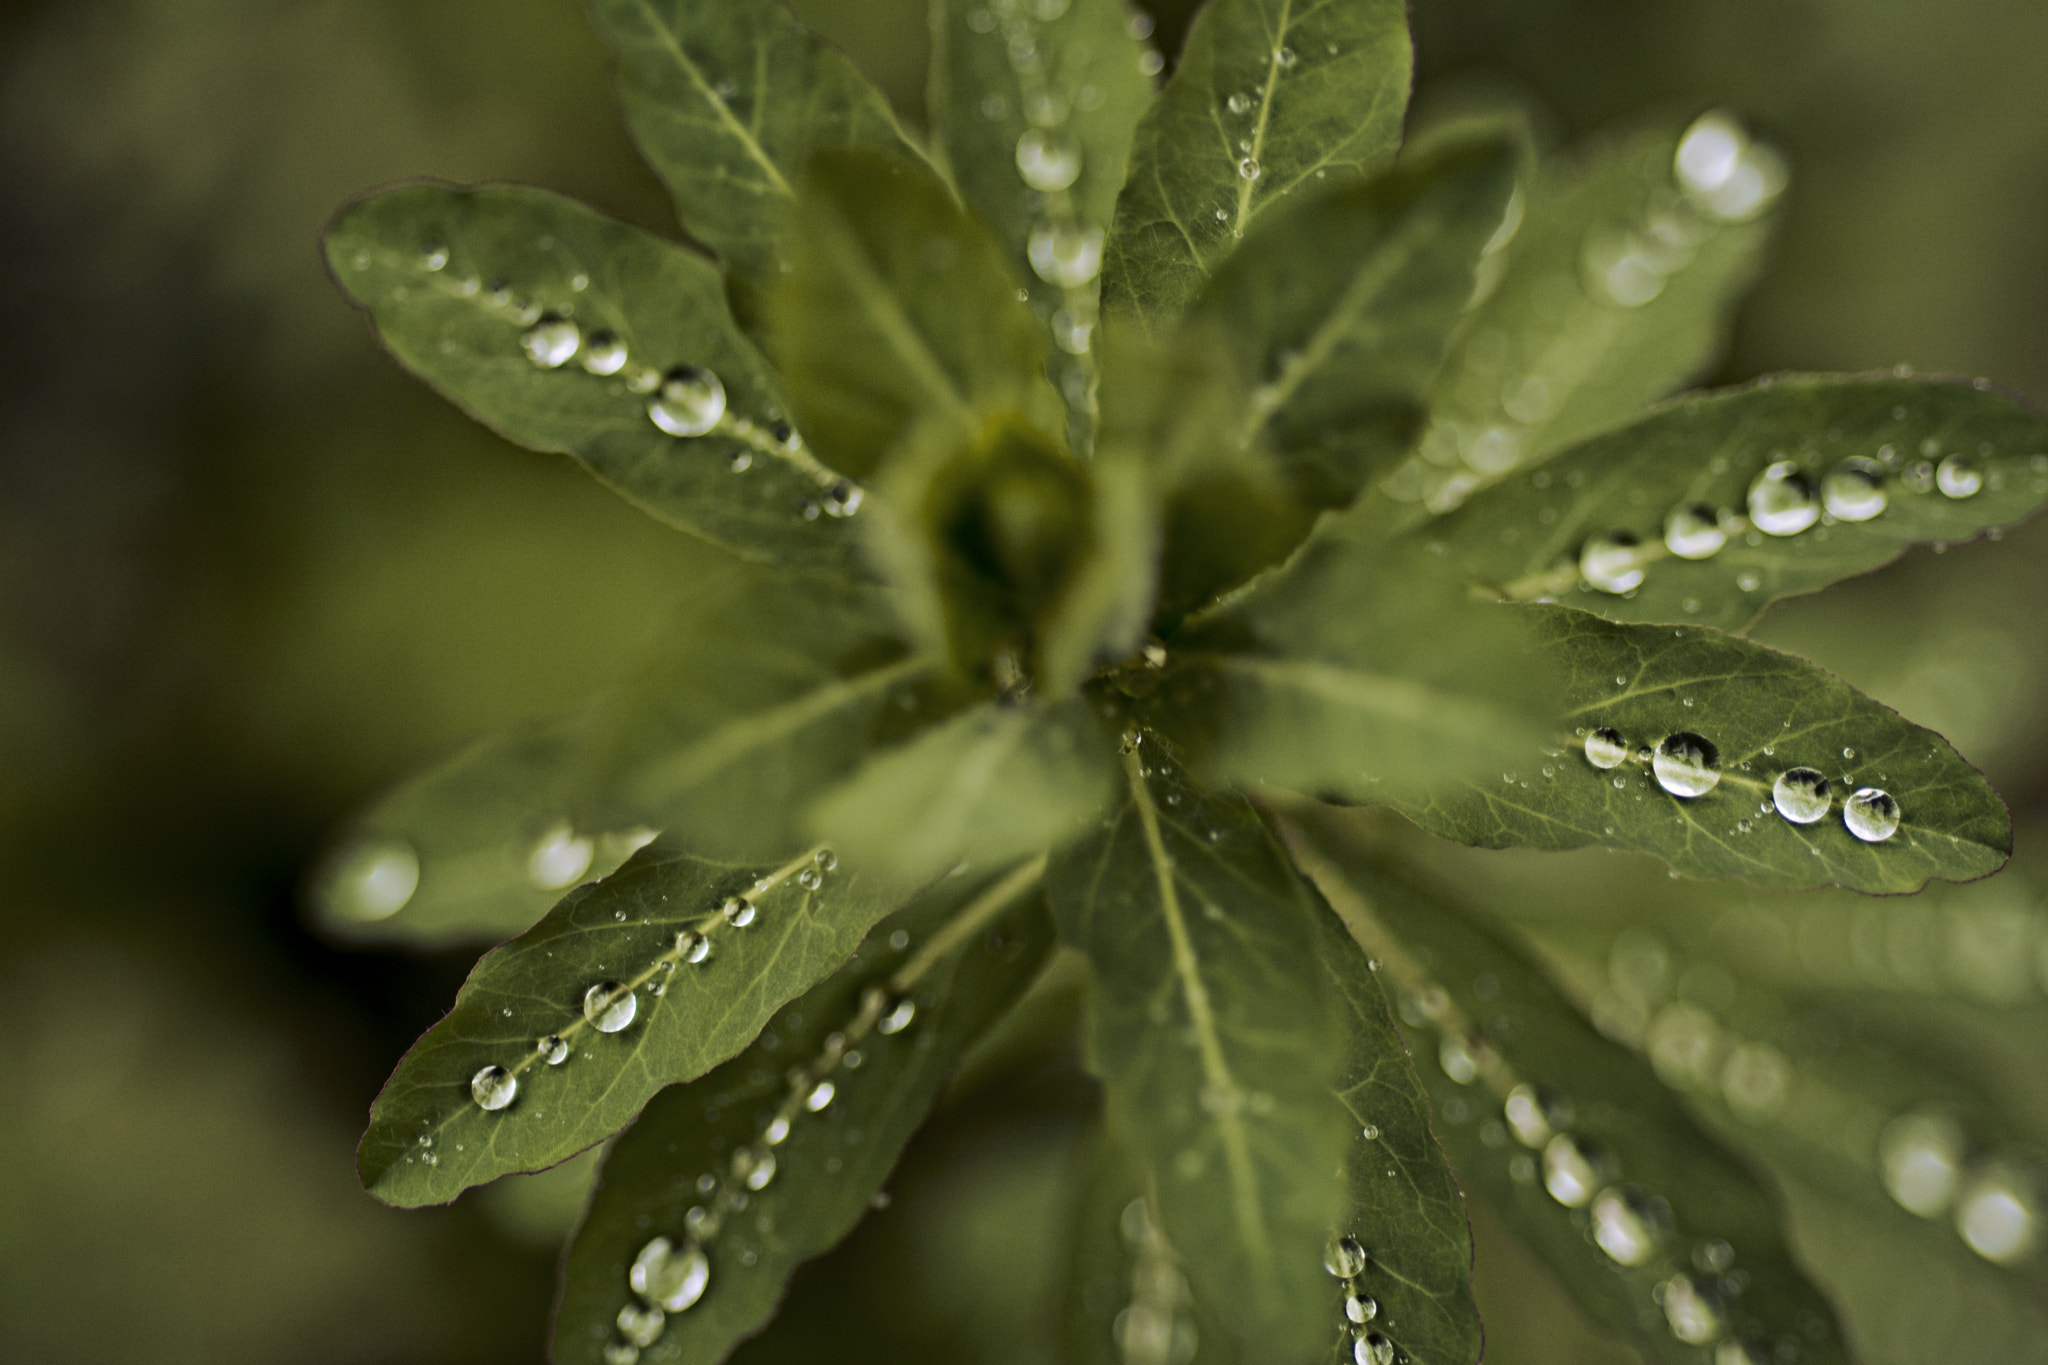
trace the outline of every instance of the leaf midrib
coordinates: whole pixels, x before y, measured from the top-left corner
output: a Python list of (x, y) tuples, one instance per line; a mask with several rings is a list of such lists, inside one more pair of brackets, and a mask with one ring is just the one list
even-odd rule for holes
[(705, 79), (703, 73), (683, 49), (676, 34), (659, 16), (650, 0), (633, 0), (667, 52), (707, 104), (716, 112), (718, 119), (769, 177), (771, 187), (786, 198), (795, 199), (794, 190), (751, 131), (739, 122), (725, 102)]

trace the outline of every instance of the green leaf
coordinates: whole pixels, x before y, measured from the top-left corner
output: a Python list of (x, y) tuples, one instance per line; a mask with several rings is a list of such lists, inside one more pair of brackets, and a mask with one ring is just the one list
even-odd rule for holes
[(593, 714), (587, 711), (489, 738), (400, 785), (355, 819), (315, 878), (314, 898), (323, 929), (345, 939), (431, 948), (473, 940), (501, 941), (531, 926), (573, 883), (607, 876), (655, 834), (627, 820), (605, 821), (606, 804), (595, 789), (596, 726)]
[(1002, 249), (929, 172), (870, 155), (829, 152), (813, 161), (791, 251), (791, 274), (769, 297), (772, 346), (804, 426), (824, 457), (856, 477), (866, 477), (922, 424), (956, 448), (979, 438), (987, 417), (1000, 413), (1021, 415), (1048, 432), (1063, 428), (1063, 410), (1043, 378), (1044, 333), (1022, 301)]
[[(342, 213), (327, 236), (326, 251), (337, 281), (371, 314), (385, 343), (400, 362), (501, 435), (532, 449), (568, 453), (652, 516), (755, 560), (847, 569), (856, 559), (851, 528), (840, 515), (818, 518), (818, 509), (848, 510), (845, 495), (827, 496), (842, 482), (793, 441), (778, 437), (786, 404), (768, 367), (731, 320), (717, 268), (686, 249), (546, 192), (511, 187), (468, 190), (418, 184), (363, 199)], [(666, 373), (690, 366), (715, 376), (716, 401), (702, 397), (678, 429), (691, 430), (716, 416), (695, 438), (673, 436), (650, 419)]]
[[(408, 1051), (375, 1103), (357, 1161), (366, 1189), (386, 1203), (407, 1207), (447, 1202), (468, 1188), (504, 1175), (552, 1166), (622, 1129), (657, 1089), (702, 1075), (754, 1039), (774, 1012), (843, 961), (871, 925), (906, 899), (903, 886), (807, 852), (777, 867), (721, 863), (685, 856), (657, 844), (605, 880), (571, 893), (533, 929), (481, 959), (449, 1014)], [(700, 963), (687, 960), (705, 943), (710, 955)], [(486, 1110), (510, 1085), (509, 1103)]]
[(1376, 178), (1316, 194), (1304, 193), (1271, 212), (1211, 279), (1191, 309), (1188, 325), (1210, 327), (1227, 342), (1250, 402), (1235, 435), (1242, 447), (1270, 441), (1297, 497), (1314, 508), (1340, 507), (1410, 447), (1420, 422), (1423, 394), (1472, 291), (1483, 249), (1501, 228), (1515, 179), (1516, 147), (1501, 137), (1480, 137), (1449, 143)]
[[(1773, 222), (1767, 213), (1726, 218), (1727, 205), (1688, 196), (1673, 168), (1679, 137), (1659, 129), (1602, 139), (1578, 155), (1547, 163), (1529, 187), (1519, 232), (1489, 263), (1484, 301), (1472, 312), (1430, 390), (1431, 427), (1421, 452), (1388, 483), (1388, 490), (1439, 513), (1512, 468), (1537, 463), (1558, 449), (1626, 420), (1704, 372), (1722, 347), (1735, 302), (1757, 276)], [(1783, 175), (1775, 153), (1735, 131), (1743, 162), (1760, 177)], [(1711, 115), (1694, 125), (1695, 137), (1735, 127), (1724, 115)]]
[(1077, 0), (1064, 4), (931, 0), (932, 52), (927, 104), (933, 129), (933, 156), (953, 177), (968, 207), (993, 229), (1060, 351), (1055, 376), (1079, 430), (1086, 433), (1102, 247), (1125, 175), (1132, 134), (1153, 90), (1123, 0)]
[(1198, 1298), (1275, 1357), (1290, 1357), (1327, 1340), (1332, 1291), (1318, 1260), (1343, 1196), (1336, 1179), (1346, 1121), (1330, 1090), (1342, 1061), (1341, 1019), (1316, 957), (1318, 904), (1245, 800), (1192, 786), (1156, 738), (1125, 755), (1128, 794), (1104, 830), (1059, 854), (1047, 886), (1063, 939), (1088, 954), (1093, 985), (1087, 1028), (1087, 1065), (1105, 1081), (1109, 1119), (1149, 1171), (1161, 1231), (1183, 1255)]
[(1197, 749), (1199, 771), (1214, 782), (1256, 782), (1357, 800), (1378, 800), (1386, 784), (1410, 784), (1461, 771), (1497, 771), (1501, 763), (1537, 750), (1557, 714), (1555, 689), (1540, 662), (1531, 666), (1528, 625), (1514, 610), (1474, 600), (1428, 556), (1385, 552), (1329, 536), (1312, 541), (1295, 560), (1170, 639), (1168, 671), (1152, 706), (1159, 723)]
[(1916, 542), (1951, 542), (2021, 520), (2048, 502), (2048, 419), (2008, 397), (1965, 383), (1815, 376), (1780, 379), (1722, 394), (1686, 398), (1628, 427), (1562, 451), (1537, 473), (1504, 482), (1422, 532), (1447, 545), (1459, 568), (1511, 598), (1560, 596), (1612, 620), (1681, 621), (1740, 629), (1771, 603), (1879, 567)]
[[(1527, 756), (1497, 780), (1448, 780), (1422, 794), (1393, 790), (1380, 798), (1435, 834), (1484, 847), (1569, 848), (1597, 844), (1652, 853), (1686, 876), (1740, 878), (1760, 885), (1789, 888), (1835, 885), (1874, 894), (1914, 891), (1931, 879), (1968, 880), (1996, 871), (2011, 853), (2011, 820), (1994, 790), (1940, 736), (1910, 723), (1812, 664), (1715, 630), (1619, 625), (1566, 607), (1526, 607), (1542, 651), (1563, 672), (1570, 735)], [(1716, 756), (1718, 779), (1703, 795), (1686, 799), (1665, 788), (1640, 753), (1687, 734), (1704, 741)], [(1796, 824), (1773, 810), (1776, 781), (1794, 768), (1818, 771), (1829, 783), (1830, 806), (1815, 823)], [(1848, 799), (1866, 786), (1889, 794), (1900, 811), (1896, 833), (1873, 843), (1852, 834), (1845, 822)], [(1602, 729), (1616, 731), (1632, 756), (1611, 769), (1598, 768), (1587, 755), (1586, 742)]]
[(1847, 1360), (1828, 1302), (1806, 1279), (1785, 1245), (1774, 1197), (1698, 1125), (1643, 1061), (1597, 1034), (1522, 951), (1474, 910), (1437, 895), (1317, 816), (1295, 845), (1299, 858), (1402, 995), (1402, 1014), (1417, 1048), (1438, 1063), (1420, 1067), (1440, 1120), (1436, 1130), (1461, 1178), (1600, 1321), (1625, 1333), (1656, 1360), (1696, 1365), (1707, 1342), (1732, 1342), (1723, 1358), (1749, 1365), (1789, 1334), (1801, 1343), (1801, 1360)]
[(790, 261), (790, 241), (804, 169), (820, 150), (853, 148), (914, 162), (922, 159), (884, 98), (847, 58), (808, 32), (779, 0), (593, 0), (593, 16), (618, 56), (618, 79), (627, 120), (638, 144), (675, 199), (679, 215), (691, 235), (716, 251), (732, 274), (743, 315), (751, 326), (755, 301), (773, 288)]
[(1316, 4), (1300, 0), (1214, 0), (1194, 19), (1174, 74), (1139, 125), (1104, 262), (1104, 305), (1154, 328), (1171, 320), (1267, 211), (1293, 193), (1379, 172), (1394, 160), (1409, 92), (1412, 55), (1402, 0), (1361, 0)]
[[(795, 1266), (837, 1244), (869, 1208), (903, 1148), (968, 1048), (1023, 993), (1048, 956), (1053, 935), (1042, 897), (1031, 893), (1044, 865), (1041, 859), (994, 882), (950, 881), (878, 925), (843, 969), (790, 1004), (749, 1049), (700, 1079), (662, 1091), (610, 1149), (596, 1194), (567, 1255), (551, 1355), (561, 1365), (602, 1362), (627, 1325), (654, 1332), (638, 1358), (647, 1365), (718, 1361), (771, 1317)], [(664, 1316), (646, 1312), (659, 1293), (635, 1293), (631, 1269), (658, 1237), (667, 1239), (673, 1264), (700, 1248), (709, 1269), (701, 1300)]]
[(982, 867), (1000, 864), (1061, 842), (1101, 812), (1115, 789), (1113, 744), (1088, 699), (1076, 696), (1053, 706), (983, 702), (870, 759), (857, 774), (820, 800), (813, 817), (818, 836), (863, 862), (917, 881), (939, 875), (960, 862)]

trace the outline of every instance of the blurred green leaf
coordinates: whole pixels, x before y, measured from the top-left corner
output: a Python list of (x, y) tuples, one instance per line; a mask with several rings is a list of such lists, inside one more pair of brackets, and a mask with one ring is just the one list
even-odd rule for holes
[(1306, 817), (1297, 856), (1402, 995), (1401, 1012), (1417, 1048), (1438, 1062), (1419, 1067), (1440, 1120), (1436, 1129), (1462, 1179), (1601, 1322), (1626, 1333), (1656, 1360), (1697, 1365), (1704, 1347), (1720, 1340), (1720, 1357), (1736, 1365), (1760, 1365), (1787, 1336), (1798, 1343), (1802, 1360), (1845, 1361), (1844, 1345), (1827, 1302), (1805, 1277), (1786, 1246), (1774, 1197), (1696, 1123), (1645, 1063), (1597, 1034), (1526, 955), (1477, 911), (1433, 893), (1339, 831), (1328, 817)]
[(956, 448), (973, 441), (993, 413), (1017, 414), (1049, 432), (1063, 430), (1063, 410), (1043, 378), (1044, 332), (1022, 301), (1002, 249), (929, 172), (876, 156), (843, 152), (820, 155), (810, 166), (791, 254), (791, 272), (769, 296), (773, 350), (805, 429), (823, 456), (856, 477), (866, 477), (921, 424), (929, 424)]
[[(1686, 876), (1740, 878), (1758, 885), (1791, 888), (1837, 885), (1869, 893), (1913, 892), (1931, 879), (1968, 880), (1996, 871), (2011, 853), (2011, 820), (1995, 791), (1946, 742), (1803, 660), (1708, 628), (1617, 625), (1566, 607), (1526, 607), (1545, 656), (1563, 672), (1572, 737), (1527, 754), (1497, 780), (1451, 779), (1422, 794), (1391, 790), (1379, 798), (1435, 834), (1482, 847), (1570, 848), (1597, 844), (1652, 853)], [(1890, 795), (1897, 833), (1868, 843), (1846, 825), (1852, 794), (1868, 786)], [(1819, 773), (1828, 785), (1826, 810), (1788, 803), (1813, 822), (1797, 824), (1774, 809), (1779, 777), (1793, 771)]]
[(1914, 382), (1889, 378), (1796, 377), (1717, 395), (1687, 398), (1642, 421), (1559, 453), (1537, 473), (1501, 484), (1420, 533), (1448, 545), (1453, 563), (1513, 599), (1571, 594), (1571, 603), (1617, 621), (1678, 621), (1740, 629), (1772, 602), (1883, 565), (1915, 542), (1950, 542), (2023, 519), (2048, 501), (2048, 419), (2008, 398), (1961, 382)]
[(1558, 713), (1555, 685), (1540, 659), (1531, 662), (1529, 625), (1512, 610), (1475, 600), (1435, 562), (1422, 554), (1382, 553), (1330, 536), (1313, 541), (1294, 561), (1170, 639), (1168, 673), (1152, 705), (1160, 723), (1195, 748), (1198, 769), (1219, 782), (1258, 782), (1356, 800), (1379, 800), (1387, 786), (1430, 782), (1450, 772), (1486, 770), (1538, 749)]
[(1194, 19), (1174, 73), (1139, 125), (1104, 262), (1104, 305), (1155, 327), (1172, 320), (1265, 212), (1290, 193), (1381, 171), (1394, 160), (1409, 92), (1412, 57), (1404, 5), (1398, 0), (1361, 0), (1315, 5), (1289, 0), (1214, 0)]
[(904, 886), (806, 853), (777, 867), (718, 863), (682, 855), (656, 844), (608, 879), (571, 893), (533, 929), (481, 959), (450, 1012), (407, 1053), (375, 1103), (357, 1161), (366, 1188), (385, 1203), (407, 1207), (447, 1202), (468, 1188), (507, 1174), (550, 1167), (620, 1130), (661, 1086), (698, 1077), (754, 1039), (774, 1012), (844, 960), (870, 926), (905, 900)]
[[(853, 537), (841, 517), (817, 518), (816, 503), (837, 479), (777, 432), (785, 406), (774, 376), (730, 318), (717, 268), (686, 249), (544, 191), (510, 187), (470, 190), (420, 184), (371, 196), (347, 208), (328, 233), (325, 250), (337, 280), (371, 315), (394, 357), (495, 431), (531, 449), (569, 453), (648, 513), (753, 560), (848, 569), (854, 562)], [(683, 381), (686, 401), (665, 429), (652, 416), (665, 399), (664, 374)]]
[(853, 777), (820, 799), (813, 818), (820, 836), (859, 860), (916, 881), (939, 875), (960, 862), (986, 868), (1060, 843), (1099, 813), (1112, 795), (1116, 776), (1112, 741), (1087, 698), (1077, 696), (1050, 706), (985, 701), (868, 760)]
[[(642, 1346), (642, 1362), (718, 1362), (773, 1315), (795, 1266), (836, 1244), (868, 1210), (906, 1143), (971, 1044), (1024, 992), (1052, 949), (1052, 925), (1035, 887), (1044, 863), (1040, 860), (995, 881), (951, 880), (876, 926), (844, 968), (791, 1003), (748, 1050), (693, 1082), (663, 1090), (612, 1147), (596, 1194), (566, 1258), (551, 1358), (563, 1364), (606, 1361), (606, 1346), (627, 1341)], [(681, 1287), (693, 1248), (704, 1256), (708, 1279), (664, 1315), (658, 1303)]]
[(1105, 829), (1058, 855), (1047, 888), (1063, 939), (1087, 952), (1094, 986), (1087, 1030), (1087, 1064), (1105, 1081), (1110, 1122), (1144, 1161), (1162, 1232), (1184, 1258), (1197, 1295), (1241, 1334), (1275, 1356), (1289, 1358), (1328, 1338), (1332, 1294), (1318, 1259), (1343, 1198), (1337, 1177), (1346, 1120), (1330, 1092), (1342, 1062), (1341, 1020), (1316, 958), (1317, 902), (1246, 801), (1193, 786), (1155, 737), (1124, 757), (1129, 791)]
[(618, 82), (628, 123), (644, 154), (670, 190), (687, 231), (716, 251), (731, 273), (741, 315), (751, 328), (760, 298), (773, 290), (792, 259), (789, 243), (805, 168), (820, 150), (854, 148), (907, 161), (923, 160), (886, 101), (847, 57), (812, 35), (778, 0), (592, 0), (593, 18), (618, 56)]
[(1251, 401), (1235, 436), (1245, 448), (1269, 440), (1296, 495), (1311, 507), (1347, 505), (1363, 485), (1409, 448), (1420, 422), (1423, 393), (1472, 294), (1483, 249), (1499, 230), (1515, 183), (1515, 147), (1503, 138), (1485, 137), (1450, 143), (1375, 178), (1318, 194), (1306, 193), (1269, 213), (1201, 291), (1190, 312), (1188, 325), (1212, 327), (1228, 346)]

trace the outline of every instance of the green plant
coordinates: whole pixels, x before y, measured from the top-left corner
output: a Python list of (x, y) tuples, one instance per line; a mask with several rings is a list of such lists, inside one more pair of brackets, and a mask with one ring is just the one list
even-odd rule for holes
[[(1473, 1361), (1480, 1346), (1461, 1189), (1487, 1202), (1601, 1320), (1674, 1362), (1847, 1358), (1832, 1310), (1787, 1249), (1772, 1194), (1635, 1052), (1591, 1027), (1566, 980), (1484, 912), (1435, 889), (1399, 828), (1334, 812), (1375, 805), (1466, 845), (1641, 850), (1684, 876), (1888, 894), (1990, 874), (2011, 852), (2004, 805), (1949, 745), (1810, 665), (1740, 635), (1769, 602), (2025, 516), (2048, 497), (2048, 423), (1982, 383), (1798, 376), (1651, 407), (1698, 371), (1761, 250), (1784, 168), (1723, 114), (1538, 171), (1511, 124), (1452, 125), (1402, 145), (1409, 47), (1399, 0), (1217, 0), (1196, 19), (1172, 77), (1119, 0), (933, 0), (929, 134), (915, 137), (853, 68), (768, 0), (598, 0), (635, 131), (706, 256), (532, 189), (397, 188), (347, 209), (327, 243), (333, 270), (401, 361), (514, 441), (573, 455), (652, 515), (733, 552), (643, 671), (579, 713), (484, 743), (370, 810), (321, 878), (336, 931), (419, 945), (506, 934), (379, 1096), (360, 1161), (372, 1194), (411, 1207), (611, 1143), (564, 1269), (557, 1361), (717, 1360), (770, 1317), (793, 1268), (846, 1235), (951, 1073), (1065, 952), (1086, 980), (1083, 1042), (1106, 1112), (1072, 1255), (1131, 1289), (1074, 1302), (1073, 1357)], [(1988, 1221), (1962, 1235), (1988, 1261), (2024, 1260), (2037, 1216), (2027, 1171), (1979, 1170)], [(1760, 1045), (1713, 1058), (1731, 1102), (1767, 1107), (1784, 1090), (1783, 1058)], [(1888, 1133), (1906, 1165), (1961, 1161), (1939, 1117)]]

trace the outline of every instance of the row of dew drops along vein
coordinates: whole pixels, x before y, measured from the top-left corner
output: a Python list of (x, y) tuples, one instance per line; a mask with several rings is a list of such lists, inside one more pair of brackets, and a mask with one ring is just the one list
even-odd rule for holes
[[(857, 1045), (872, 1032), (887, 1037), (903, 1033), (915, 1019), (918, 1005), (908, 992), (937, 961), (955, 951), (992, 917), (1023, 895), (1043, 875), (1043, 858), (1016, 869), (973, 901), (884, 982), (863, 989), (855, 1015), (841, 1029), (830, 1034), (809, 1065), (790, 1068), (787, 1095), (761, 1129), (758, 1141), (733, 1151), (725, 1177), (707, 1171), (694, 1186), (704, 1200), (686, 1211), (681, 1239), (659, 1234), (640, 1247), (626, 1274), (632, 1295), (614, 1319), (619, 1334), (602, 1349), (606, 1365), (635, 1365), (642, 1350), (661, 1338), (669, 1315), (685, 1311), (700, 1301), (710, 1284), (711, 1264), (705, 1246), (716, 1239), (730, 1217), (747, 1209), (752, 1195), (767, 1189), (777, 1174), (776, 1148), (788, 1141), (794, 1124), (829, 1107), (840, 1092), (836, 1073), (859, 1069), (864, 1059)], [(819, 869), (829, 870), (835, 860), (821, 849), (798, 878), (808, 889), (817, 890)], [(891, 951), (907, 952), (911, 936), (899, 928), (886, 940)], [(757, 1253), (745, 1249), (738, 1259), (753, 1265)], [(919, 1048), (931, 1045), (930, 1033), (916, 1039)], [(878, 1208), (888, 1201), (883, 1193), (873, 1200)], [(731, 899), (720, 910), (730, 920)]]
[[(1458, 390), (1485, 389), (1477, 408), (1496, 415), (1477, 425), (1439, 416), (1424, 436), (1418, 455), (1391, 474), (1383, 487), (1395, 500), (1424, 503), (1431, 513), (1448, 513), (1478, 488), (1511, 470), (1528, 456), (1527, 433), (1553, 418), (1602, 354), (1615, 316), (1649, 305), (1727, 227), (1752, 221), (1769, 209), (1789, 182), (1785, 163), (1772, 147), (1752, 141), (1732, 115), (1717, 110), (1700, 116), (1683, 136), (1668, 172), (1660, 171), (1643, 222), (1623, 230), (1608, 224), (1589, 231), (1581, 247), (1578, 278), (1562, 274), (1537, 286), (1556, 306), (1550, 311), (1565, 322), (1535, 355), (1516, 361), (1511, 338), (1497, 330), (1481, 330), (1465, 342)], [(1498, 278), (1501, 264), (1482, 268), (1482, 286)]]
[[(757, 455), (780, 459), (804, 475), (818, 490), (799, 499), (795, 509), (804, 520), (855, 515), (865, 495), (861, 486), (823, 465), (806, 448), (800, 434), (778, 413), (759, 423), (730, 409), (723, 381), (708, 367), (684, 362), (661, 368), (634, 363), (627, 342), (609, 329), (584, 330), (575, 320), (575, 302), (565, 295), (550, 309), (516, 293), (502, 279), (484, 283), (476, 273), (449, 273), (453, 256), (448, 246), (436, 244), (425, 247), (411, 262), (433, 288), (458, 298), (473, 299), (519, 328), (518, 348), (536, 369), (546, 372), (566, 371), (573, 363), (591, 377), (610, 380), (615, 394), (644, 396), (646, 418), (660, 431), (677, 439), (724, 438), (734, 442), (725, 457), (733, 473), (750, 470)], [(566, 279), (571, 296), (589, 290), (591, 277), (578, 270)], [(363, 249), (350, 262), (357, 271), (369, 270), (375, 258)], [(402, 305), (411, 298), (410, 286), (395, 286), (391, 300)], [(555, 251), (555, 238), (544, 233), (534, 243), (541, 252)], [(453, 353), (456, 342), (445, 338), (438, 344), (443, 353)]]
[[(346, 848), (337, 857), (331, 874), (338, 909), (351, 919), (367, 923), (390, 918), (411, 902), (419, 887), (423, 868), (418, 852), (408, 841), (386, 836)], [(560, 891), (580, 881), (602, 853), (609, 864), (616, 867), (658, 837), (655, 830), (642, 826), (592, 835), (578, 832), (568, 821), (553, 824), (522, 850), (525, 876), (537, 891)]]
[[(1750, 1122), (1777, 1121), (1794, 1130), (1809, 1111), (1826, 1116), (1826, 1144), (1831, 1154), (1842, 1152), (1841, 1133), (1854, 1131), (1849, 1147), (1868, 1153), (1863, 1160), (1895, 1203), (1918, 1218), (1947, 1218), (1970, 1251), (1994, 1264), (2011, 1265), (2028, 1258), (2038, 1245), (2042, 1172), (2027, 1159), (1972, 1139), (1953, 1115), (1932, 1106), (1900, 1110), (1839, 1091), (1822, 1077), (1801, 1072), (1772, 1043), (1742, 1038), (1699, 1001), (1710, 996), (1732, 998), (1733, 980), (1711, 963), (1697, 962), (1681, 973), (1660, 940), (1637, 933), (1616, 941), (1609, 966), (1610, 985), (1592, 1002), (1595, 1023), (1610, 1036), (1647, 1054), (1659, 1076), (1676, 1089), (1714, 1089), (1731, 1109)], [(1687, 998), (1670, 998), (1673, 979), (1686, 991)]]

